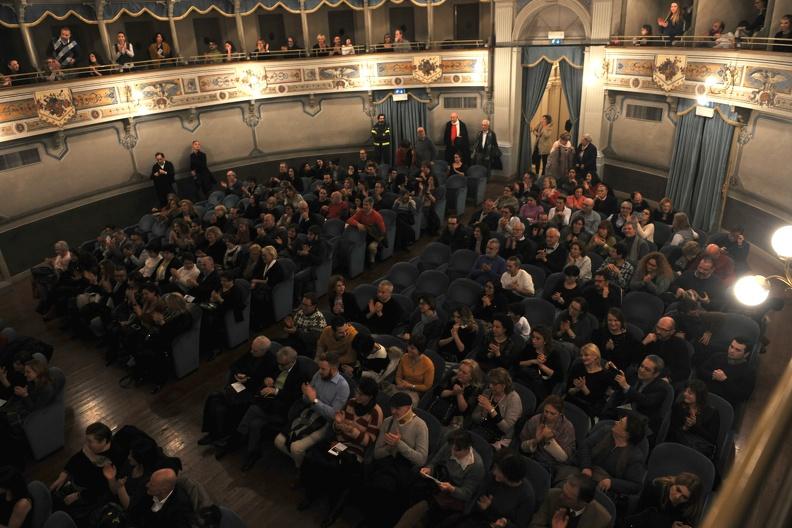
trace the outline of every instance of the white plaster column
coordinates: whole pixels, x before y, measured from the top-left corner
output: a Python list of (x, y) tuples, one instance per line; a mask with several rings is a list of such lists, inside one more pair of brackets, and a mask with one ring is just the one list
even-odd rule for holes
[(238, 38), (240, 44), (239, 48), (241, 52), (246, 53), (248, 52), (245, 36), (244, 28), (241, 11), (241, 4), (240, 0), (234, 0), (234, 14)]
[(27, 0), (20, 0), (17, 4), (17, 14), (19, 22), (20, 31), (27, 54), (30, 67), (35, 71), (39, 70), (38, 57), (34, 47), (30, 33), (29, 26), (24, 20), (26, 8), (28, 4)]
[(365, 38), (366, 50), (368, 51), (372, 45), (372, 28), (371, 9), (369, 5), (369, 0), (364, 0), (364, 18)]
[(592, 42), (602, 41), (604, 44), (609, 41), (613, 16), (613, 7), (612, 0), (593, 0), (592, 7), (592, 25), (590, 34)]
[(106, 55), (111, 63), (114, 62), (115, 53), (113, 44), (111, 43), (107, 28), (107, 24), (104, 19), (104, 10), (105, 0), (98, 0), (96, 4), (96, 13), (100, 38), (106, 51)]
[(175, 0), (168, 0), (167, 9), (168, 7), (168, 21), (171, 34), (171, 39), (172, 57), (181, 57), (181, 50), (176, 27), (174, 16), (174, 10)]
[[(494, 58), (494, 64), (487, 65), (494, 70), (492, 91), (492, 127), (498, 137), (498, 142), (502, 152), (503, 173), (508, 176), (516, 170), (517, 147), (519, 140), (519, 100), (515, 101), (514, 93), (518, 91), (522, 81), (522, 74), (519, 68), (519, 58), (515, 64), (515, 50), (518, 58), (520, 50), (508, 47), (495, 48)], [(515, 0), (495, 0), (495, 34), (497, 43), (506, 43), (511, 42), (515, 13)], [(515, 136), (515, 123), (517, 123), (516, 132)]]
[(303, 35), (304, 47), (306, 56), (311, 56), (311, 42), (309, 30), (308, 25), (307, 14), (305, 10), (305, 0), (300, 0), (300, 11), (302, 31)]
[(604, 166), (604, 158), (602, 152), (603, 140), (603, 117), (605, 105), (605, 94), (604, 83), (606, 72), (604, 68), (605, 54), (605, 46), (591, 46), (585, 49), (585, 56), (579, 127), (579, 138), (585, 133), (591, 134), (593, 143), (598, 147), (598, 158), (597, 163), (599, 175), (602, 175), (602, 166)]
[(434, 39), (433, 20), (433, 4), (435, 0), (427, 0), (426, 6), (427, 14), (427, 50), (433, 47), (432, 43)]

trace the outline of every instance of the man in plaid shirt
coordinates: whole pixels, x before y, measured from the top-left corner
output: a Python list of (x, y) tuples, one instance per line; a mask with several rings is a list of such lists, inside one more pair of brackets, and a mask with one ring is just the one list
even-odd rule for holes
[(305, 355), (313, 358), (318, 338), (322, 331), (327, 325), (323, 314), (318, 310), (316, 293), (311, 292), (303, 294), (301, 305), (292, 315), (286, 317), (283, 322), (287, 337), (284, 343), (287, 346), (291, 346), (297, 350), (300, 355)]

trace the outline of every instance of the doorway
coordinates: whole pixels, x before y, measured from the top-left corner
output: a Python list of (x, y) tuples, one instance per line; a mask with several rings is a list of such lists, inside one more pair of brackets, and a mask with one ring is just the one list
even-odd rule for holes
[(402, 6), (398, 7), (389, 7), (389, 27), (387, 32), (392, 34), (397, 29), (401, 29), (405, 38), (411, 42), (415, 40), (415, 18), (413, 6)]
[(270, 44), (270, 50), (277, 50), (281, 45), (285, 44), (287, 39), (285, 29), (284, 17), (282, 13), (259, 14), (258, 19), (260, 34), (265, 41)]
[(348, 37), (354, 41), (355, 30), (354, 25), (354, 12), (350, 10), (346, 10), (342, 11), (328, 11), (328, 27), (329, 31), (328, 40), (331, 41), (336, 36), (340, 36), (342, 41), (342, 42)]
[(479, 3), (468, 3), (466, 4), (458, 4), (454, 6), (454, 40), (459, 41), (474, 40), (478, 40), (480, 31), (479, 22)]

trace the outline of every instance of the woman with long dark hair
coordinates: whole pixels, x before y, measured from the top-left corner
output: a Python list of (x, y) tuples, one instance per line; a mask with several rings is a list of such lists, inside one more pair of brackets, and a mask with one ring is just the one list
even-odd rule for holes
[(613, 363), (619, 370), (626, 371), (629, 366), (637, 363), (640, 359), (635, 352), (640, 348), (640, 343), (627, 329), (625, 317), (621, 309), (613, 307), (608, 310), (605, 323), (592, 334), (592, 341), (600, 350), (604, 359)]
[(626, 518), (622, 526), (628, 528), (689, 528), (697, 519), (702, 508), (703, 492), (700, 479), (697, 475), (687, 472), (683, 472), (678, 474), (659, 477), (645, 484), (639, 502), (637, 513)]
[(24, 478), (18, 470), (10, 466), (2, 466), (0, 470), (0, 526), (7, 528), (32, 528), (32, 513), (33, 503)]
[(706, 384), (700, 380), (690, 380), (672, 408), (671, 423), (668, 436), (670, 441), (677, 442), (697, 450), (709, 458), (713, 458), (716, 452), (716, 446), (719, 427), (719, 414), (708, 403), (708, 390)]

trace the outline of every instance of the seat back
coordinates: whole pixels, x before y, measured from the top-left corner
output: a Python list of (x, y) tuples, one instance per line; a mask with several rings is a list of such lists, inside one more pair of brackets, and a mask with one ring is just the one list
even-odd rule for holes
[(438, 353), (433, 350), (428, 349), (424, 351), (425, 355), (431, 359), (434, 366), (434, 377), (433, 386), (435, 386), (442, 381), (445, 374), (446, 365), (445, 361)]
[(237, 514), (233, 511), (223, 506), (218, 506), (221, 514), (219, 528), (246, 528), (247, 526)]
[(522, 301), (524, 309), (524, 315), (532, 327), (542, 325), (552, 327), (555, 319), (555, 308), (550, 302), (540, 298), (527, 298)]
[(336, 254), (341, 262), (346, 268), (348, 278), (355, 278), (363, 272), (366, 255), (366, 234), (355, 228), (350, 227), (344, 230), (336, 247)]
[(322, 237), (328, 239), (333, 239), (342, 235), (344, 231), (345, 227), (345, 223), (340, 219), (334, 218), (326, 221), (322, 226)]
[(535, 504), (542, 504), (551, 486), (551, 476), (545, 468), (533, 459), (524, 456), (524, 460), (527, 467), (527, 473), (526, 477), (532, 486), (535, 498)]
[[(537, 406), (537, 399), (534, 393), (527, 387), (519, 383), (515, 382), (512, 385), (513, 389), (517, 392), (520, 397), (522, 403), (523, 415), (529, 417), (533, 415)], [(515, 434), (519, 435), (520, 431), (515, 428)]]
[(457, 278), (449, 286), (445, 302), (445, 310), (450, 313), (453, 309), (464, 304), (469, 307), (474, 306), (481, 296), (483, 292), (483, 287), (478, 283), (470, 279), (464, 278)]
[(394, 292), (399, 293), (411, 286), (414, 285), (420, 273), (416, 266), (408, 262), (396, 262), (390, 269), (386, 277), (394, 286)]
[(656, 221), (653, 222), (654, 226), (654, 234), (653, 238), (654, 242), (659, 248), (663, 248), (672, 238), (672, 230), (671, 226), (662, 222)]
[(425, 246), (419, 257), (418, 264), (419, 271), (431, 270), (435, 269), (449, 262), (451, 258), (451, 250), (449, 246), (438, 242), (431, 242)]
[(406, 319), (411, 314), (415, 307), (413, 302), (410, 297), (400, 294), (392, 294), (392, 298), (401, 308), (403, 316)]
[(546, 282), (546, 274), (545, 270), (537, 266), (529, 264), (523, 264), (521, 267), (530, 274), (533, 282), (535, 292), (539, 292), (543, 289)]
[(285, 258), (279, 258), (278, 262), (282, 267), (284, 275), (284, 279), (272, 288), (272, 311), (275, 321), (279, 321), (292, 312), (294, 301), (294, 278), (296, 267), (292, 260)]
[[(562, 284), (565, 278), (563, 272), (557, 272), (551, 274), (547, 276), (544, 282), (543, 288), (541, 289), (541, 298), (549, 302), (553, 293), (560, 284)], [(540, 291), (536, 286), (536, 283), (534, 283), (536, 293)]]
[(668, 442), (656, 445), (652, 451), (649, 457), (645, 482), (650, 482), (658, 477), (678, 474), (682, 472), (691, 472), (700, 477), (702, 488), (702, 497), (706, 497), (712, 490), (715, 479), (715, 468), (711, 460), (697, 451), (681, 444)]
[(201, 307), (190, 302), (188, 306), (192, 319), (192, 324), (189, 330), (175, 337), (171, 343), (172, 357), (174, 373), (177, 378), (182, 378), (199, 367), (200, 333), (202, 314)]
[(466, 277), (472, 269), (478, 257), (478, 255), (473, 250), (465, 249), (461, 249), (454, 251), (449, 260), (447, 272), (451, 280), (458, 278)]
[(670, 246), (666, 245), (661, 247), (660, 252), (664, 254), (671, 265), (673, 266), (676, 261), (682, 256), (682, 252), (681, 247), (677, 246)]
[(423, 409), (419, 408), (414, 409), (415, 414), (423, 420), (427, 424), (429, 439), (429, 454), (427, 460), (429, 460), (437, 451), (442, 445), (444, 434), (444, 429), (442, 425), (434, 415)]
[(460, 217), (464, 214), (467, 195), (467, 182), (464, 177), (457, 175), (451, 175), (446, 182), (446, 194), (447, 203)]
[(54, 397), (47, 405), (32, 412), (26, 416), (23, 422), (23, 429), (32, 453), (36, 460), (40, 460), (55, 451), (63, 447), (65, 443), (65, 404), (64, 399), (65, 377), (60, 368), (50, 366), (49, 371), (55, 391)]
[(29, 482), (27, 487), (32, 501), (32, 508), (30, 513), (31, 519), (31, 528), (42, 528), (52, 512), (52, 496), (47, 486), (42, 482), (37, 480)]
[(208, 205), (212, 208), (219, 204), (222, 204), (225, 197), (225, 192), (218, 190), (212, 192), (209, 196), (207, 200)]
[(369, 284), (361, 284), (352, 289), (352, 294), (355, 298), (359, 310), (362, 311), (367, 310), (368, 302), (375, 297), (377, 290), (376, 286)]
[(748, 340), (748, 344), (746, 348), (749, 353), (753, 353), (759, 342), (760, 336), (760, 328), (756, 321), (744, 315), (735, 313), (726, 313), (721, 316), (712, 329), (712, 335), (710, 341), (710, 349), (717, 350), (726, 350), (735, 337), (743, 337)]
[(249, 339), (251, 300), (251, 287), (248, 281), (240, 278), (235, 280), (235, 287), (241, 291), (242, 298), (245, 299), (245, 307), (242, 312), (243, 317), (241, 321), (237, 322), (232, 309), (225, 312), (224, 319), (226, 334), (226, 345), (230, 350)]
[(388, 209), (382, 209), (379, 214), (383, 217), (386, 230), (386, 238), (387, 244), (385, 245), (381, 243), (378, 250), (380, 260), (385, 260), (389, 258), (393, 255), (395, 249), (397, 220), (397, 214), (395, 211)]
[(610, 515), (610, 521), (609, 526), (612, 527), (614, 526), (617, 516), (617, 511), (616, 507), (614, 503), (608, 496), (608, 495), (599, 489), (596, 489), (594, 499), (597, 502), (607, 510)]
[(481, 456), (485, 472), (489, 473), (494, 457), (494, 451), (491, 445), (485, 439), (475, 432), (470, 432), (473, 449)]
[(626, 323), (626, 330), (632, 339), (638, 342), (640, 342), (644, 339), (645, 335), (644, 331), (637, 326), (631, 323)]
[(144, 214), (140, 219), (138, 223), (138, 228), (141, 232), (146, 233), (150, 232), (154, 223), (154, 218), (152, 214)]
[(653, 329), (659, 318), (663, 315), (665, 307), (664, 302), (657, 296), (649, 293), (637, 291), (632, 291), (625, 294), (622, 304), (622, 310), (627, 321), (634, 324), (640, 328), (645, 332), (649, 332)]
[(482, 165), (474, 164), (469, 167), (466, 172), (466, 176), (470, 178), (481, 178), (486, 179), (488, 176), (488, 171), (486, 167)]
[(430, 294), (437, 298), (441, 295), (445, 294), (448, 288), (450, 282), (447, 274), (436, 270), (428, 270), (421, 273), (416, 279), (412, 297), (416, 300), (419, 295), (426, 294)]
[(69, 514), (63, 511), (57, 511), (52, 513), (46, 521), (43, 526), (43, 528), (78, 528), (74, 521)]
[(436, 201), (434, 207), (434, 211), (437, 216), (440, 220), (442, 225), (443, 220), (444, 222), (447, 203), (446, 196), (446, 188), (442, 184), (435, 190), (435, 195)]
[(590, 431), (591, 421), (588, 415), (580, 407), (568, 402), (564, 402), (564, 415), (573, 425), (575, 429), (576, 445), (581, 446), (589, 432)]
[(228, 209), (235, 208), (240, 201), (240, 197), (235, 194), (230, 194), (224, 198), (222, 204)]
[(731, 404), (722, 397), (716, 394), (708, 393), (708, 404), (715, 409), (719, 417), (719, 427), (717, 439), (717, 447), (719, 451), (723, 449), (727, 436), (731, 431), (734, 420), (734, 410)]

